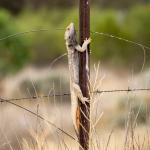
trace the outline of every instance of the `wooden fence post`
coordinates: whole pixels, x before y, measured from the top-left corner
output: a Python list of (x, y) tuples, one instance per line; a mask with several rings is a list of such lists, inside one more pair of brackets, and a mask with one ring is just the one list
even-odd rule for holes
[[(79, 100), (79, 105), (80, 111), (79, 116), (80, 120), (79, 131), (79, 136), (80, 150), (89, 150), (89, 145), (90, 127), (90, 103), (86, 103), (86, 105), (82, 104)], [(80, 35), (79, 36), (80, 44), (82, 45), (85, 39), (90, 37), (90, 5), (89, 1), (91, 0), (80, 0), (79, 5), (79, 13), (80, 17), (79, 26)], [(90, 72), (89, 74), (89, 69), (87, 71), (87, 65), (89, 67), (90, 58), (89, 57), (89, 46), (88, 48), (88, 57), (86, 56), (87, 54), (86, 52), (82, 53), (79, 53), (79, 65), (80, 63), (79, 70), (79, 84), (84, 97), (90, 98), (89, 89), (89, 78)]]

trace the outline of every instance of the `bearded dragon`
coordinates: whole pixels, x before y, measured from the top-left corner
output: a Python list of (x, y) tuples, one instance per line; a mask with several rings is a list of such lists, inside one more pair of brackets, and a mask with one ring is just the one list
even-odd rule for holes
[(80, 53), (87, 51), (87, 47), (91, 41), (91, 39), (85, 39), (85, 40), (82, 46), (79, 45), (77, 41), (76, 31), (75, 28), (74, 23), (70, 23), (69, 26), (67, 26), (65, 33), (65, 37), (67, 52), (68, 50), (68, 60), (70, 76), (70, 84), (71, 102), (71, 110), (73, 122), (75, 129), (75, 130), (78, 136), (79, 130), (78, 132), (79, 126), (78, 128), (79, 122), (79, 113), (78, 102), (78, 98), (84, 105), (86, 101), (87, 103), (88, 101), (89, 100), (85, 97), (83, 95), (79, 85), (79, 52), (82, 52)]

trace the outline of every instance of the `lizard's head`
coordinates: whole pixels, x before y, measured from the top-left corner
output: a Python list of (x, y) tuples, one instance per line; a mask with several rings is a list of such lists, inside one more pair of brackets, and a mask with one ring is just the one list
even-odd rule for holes
[(70, 42), (74, 41), (74, 40), (76, 37), (76, 33), (74, 23), (70, 23), (69, 26), (67, 26), (65, 33), (65, 40), (70, 43)]

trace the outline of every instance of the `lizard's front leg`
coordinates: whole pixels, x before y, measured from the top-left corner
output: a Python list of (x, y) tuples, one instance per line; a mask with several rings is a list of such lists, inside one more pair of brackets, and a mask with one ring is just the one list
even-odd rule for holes
[(85, 104), (85, 102), (89, 102), (88, 98), (84, 97), (80, 88), (78, 84), (74, 83), (73, 82), (73, 87), (76, 95), (83, 104)]
[(82, 46), (82, 48), (79, 44), (75, 46), (75, 49), (80, 52), (85, 52), (83, 51), (87, 50), (87, 46), (90, 44), (91, 40), (90, 37), (89, 39), (84, 40), (84, 42)]

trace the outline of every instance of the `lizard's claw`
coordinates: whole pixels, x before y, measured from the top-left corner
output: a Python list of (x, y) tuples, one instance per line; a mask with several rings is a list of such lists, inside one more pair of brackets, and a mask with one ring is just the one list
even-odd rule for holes
[(90, 44), (91, 40), (91, 38), (88, 38), (87, 40), (87, 38), (83, 41), (86, 42), (87, 45)]
[(85, 104), (87, 103), (85, 102), (89, 103), (89, 98), (83, 97), (81, 100), (82, 103)]

